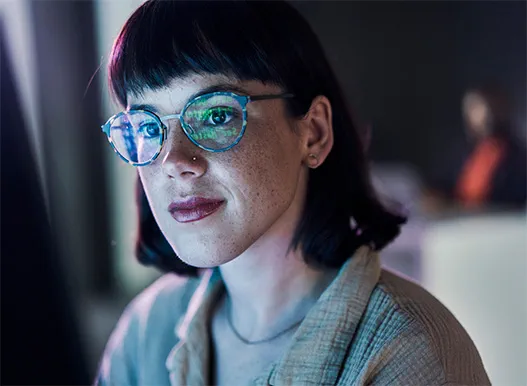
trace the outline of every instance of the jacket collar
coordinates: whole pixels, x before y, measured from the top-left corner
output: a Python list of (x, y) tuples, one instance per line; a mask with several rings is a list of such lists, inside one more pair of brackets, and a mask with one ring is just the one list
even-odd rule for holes
[[(367, 306), (371, 294), (380, 277), (380, 264), (378, 254), (363, 246), (342, 267), (337, 276), (324, 292), (308, 314), (293, 336), (290, 347), (280, 360), (274, 364), (266, 374), (256, 379), (257, 384), (281, 385), (302, 384), (334, 385), (346, 359), (346, 355), (361, 318)], [(187, 311), (176, 328), (175, 332), (180, 342), (171, 350), (165, 365), (169, 371), (171, 385), (205, 385), (209, 383), (210, 361), (210, 341), (209, 322), (214, 305), (223, 286), (219, 269), (207, 270), (190, 301)]]
[(370, 296), (380, 277), (380, 264), (378, 254), (372, 251), (367, 247), (361, 247), (343, 266), (338, 275), (309, 312), (293, 337), (290, 348), (271, 371), (267, 380), (268, 385), (284, 385), (301, 384), (334, 385), (345, 362), (347, 353), (360, 321), (369, 301)]
[(210, 361), (211, 356), (209, 344), (210, 340), (210, 334), (208, 328), (210, 319), (219, 290), (223, 287), (219, 270), (215, 269), (205, 271), (199, 285), (191, 298), (185, 315), (181, 318), (174, 331), (179, 341), (171, 350), (166, 361), (166, 367), (169, 372), (171, 386), (184, 385), (205, 385), (209, 383)]

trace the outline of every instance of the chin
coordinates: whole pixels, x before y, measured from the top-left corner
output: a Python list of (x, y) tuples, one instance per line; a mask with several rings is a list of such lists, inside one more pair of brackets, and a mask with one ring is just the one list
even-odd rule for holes
[(222, 253), (218, 253), (218, 251), (204, 248), (200, 248), (200, 250), (190, 250), (183, 248), (176, 248), (174, 245), (173, 248), (179, 258), (185, 263), (191, 266), (198, 268), (212, 268), (217, 267), (230, 261), (234, 259), (238, 255), (234, 255)]
[(174, 232), (165, 236), (180, 260), (191, 266), (198, 268), (211, 268), (220, 266), (229, 262), (235, 259), (249, 249), (254, 244), (256, 237), (250, 237), (250, 233), (246, 232), (227, 231), (219, 232), (212, 231), (205, 234), (186, 234)]

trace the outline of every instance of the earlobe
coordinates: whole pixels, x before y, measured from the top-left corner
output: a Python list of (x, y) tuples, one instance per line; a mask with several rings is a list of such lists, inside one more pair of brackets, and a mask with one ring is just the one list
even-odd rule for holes
[(317, 96), (312, 102), (310, 109), (304, 117), (303, 122), (305, 133), (305, 154), (304, 161), (307, 166), (311, 168), (316, 168), (322, 164), (331, 150), (333, 145), (333, 135), (332, 112), (331, 104), (327, 97), (323, 96)]
[(319, 163), (318, 158), (316, 154), (310, 153), (308, 156), (308, 160), (307, 160), (309, 168), (315, 168), (317, 167)]

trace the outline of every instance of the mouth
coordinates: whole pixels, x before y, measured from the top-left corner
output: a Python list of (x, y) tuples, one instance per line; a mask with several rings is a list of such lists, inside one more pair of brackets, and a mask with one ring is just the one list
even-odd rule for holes
[(200, 197), (194, 197), (188, 200), (179, 202), (174, 202), (169, 205), (168, 210), (172, 216), (177, 222), (186, 223), (198, 221), (214, 213), (224, 204), (225, 200), (213, 199), (208, 199)]

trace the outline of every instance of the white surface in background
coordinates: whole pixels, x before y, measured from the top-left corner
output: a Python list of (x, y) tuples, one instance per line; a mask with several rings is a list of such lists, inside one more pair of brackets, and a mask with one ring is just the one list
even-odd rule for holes
[(525, 213), (515, 214), (492, 215), (445, 221), (433, 224), (429, 224), (423, 244), (423, 285), (452, 311), (468, 332), (474, 341), (481, 355), (492, 384), (511, 386), (527, 384), (527, 229)]
[(416, 171), (410, 166), (402, 164), (375, 164), (372, 168), (372, 184), (382, 200), (389, 206), (393, 201), (402, 207), (408, 216), (408, 222), (401, 229), (401, 234), (380, 253), (382, 265), (390, 270), (394, 271), (418, 282), (421, 282), (421, 245), (426, 226), (426, 222), (419, 213), (419, 202), (421, 195), (421, 181)]

